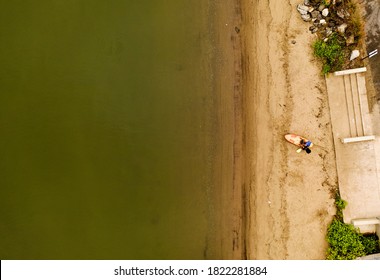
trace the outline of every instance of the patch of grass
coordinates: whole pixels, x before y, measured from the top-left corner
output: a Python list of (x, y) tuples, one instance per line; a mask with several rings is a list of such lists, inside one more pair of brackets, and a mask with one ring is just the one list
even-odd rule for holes
[(351, 22), (350, 22), (352, 26), (352, 31), (356, 41), (360, 41), (364, 36), (364, 26), (362, 18), (360, 14), (360, 11), (354, 6), (352, 10)]
[(314, 54), (322, 60), (323, 64), (322, 73), (326, 74), (330, 72), (337, 71), (341, 70), (344, 62), (344, 52), (345, 42), (337, 33), (333, 33), (326, 41), (319, 39), (313, 44)]

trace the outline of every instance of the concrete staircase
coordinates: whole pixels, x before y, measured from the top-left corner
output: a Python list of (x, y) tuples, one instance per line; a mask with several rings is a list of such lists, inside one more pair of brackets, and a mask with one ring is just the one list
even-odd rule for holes
[(326, 82), (328, 94), (332, 128), (335, 149), (339, 188), (342, 198), (348, 202), (348, 205), (344, 211), (344, 221), (349, 224), (354, 220), (380, 217), (380, 192), (378, 178), (380, 171), (377, 156), (379, 148), (377, 144), (378, 141), (373, 134), (371, 118), (369, 111), (366, 89), (365, 76), (366, 68), (359, 68), (350, 70), (340, 71), (326, 77)]
[(340, 81), (342, 88), (340, 92), (344, 93), (344, 103), (341, 104), (346, 106), (346, 111), (348, 126), (347, 137), (360, 137), (370, 135), (372, 135), (372, 129), (370, 123), (369, 110), (366, 91), (365, 90), (365, 77), (363, 72), (351, 73), (346, 74), (341, 72), (337, 72), (336, 76), (340, 77)]

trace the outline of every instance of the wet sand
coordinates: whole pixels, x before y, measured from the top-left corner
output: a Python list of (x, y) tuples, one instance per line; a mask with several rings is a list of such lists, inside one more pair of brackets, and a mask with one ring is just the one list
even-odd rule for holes
[(216, 200), (214, 203), (217, 220), (210, 236), (207, 257), (225, 259), (245, 259), (245, 236), (244, 231), (245, 227), (244, 194), (244, 188), (243, 175), (245, 171), (245, 163), (243, 139), (245, 121), (244, 114), (244, 101), (242, 66), (243, 55), (242, 50), (242, 12), (240, 0), (215, 2), (213, 9), (214, 24), (213, 29), (218, 30), (214, 35), (214, 43), (217, 48), (213, 50), (213, 72), (215, 76), (214, 84), (215, 100), (215, 107), (219, 109), (217, 133), (221, 138), (216, 141), (215, 158), (214, 180), (215, 188), (213, 196)]

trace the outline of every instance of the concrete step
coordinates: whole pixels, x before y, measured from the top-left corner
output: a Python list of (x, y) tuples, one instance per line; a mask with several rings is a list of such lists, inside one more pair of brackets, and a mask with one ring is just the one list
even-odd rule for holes
[(349, 125), (350, 129), (350, 137), (359, 137), (365, 135), (364, 122), (362, 112), (362, 104), (361, 100), (362, 98), (359, 93), (358, 82), (359, 77), (357, 73), (350, 74), (341, 76), (343, 80), (344, 88), (344, 92), (346, 100), (346, 104), (347, 108)]
[(360, 100), (360, 106), (363, 123), (363, 127), (364, 135), (372, 135), (373, 133), (371, 120), (369, 108), (368, 98), (366, 88), (365, 73), (357, 73), (358, 96), (359, 96)]
[(365, 75), (366, 69), (365, 67), (359, 68), (340, 71), (334, 73), (334, 78), (338, 86), (340, 94), (344, 94), (344, 100), (341, 98), (341, 106), (346, 106), (345, 110), (347, 115), (348, 134), (344, 137), (359, 137), (373, 134), (372, 133), (372, 127), (370, 123), (369, 110), (365, 84)]

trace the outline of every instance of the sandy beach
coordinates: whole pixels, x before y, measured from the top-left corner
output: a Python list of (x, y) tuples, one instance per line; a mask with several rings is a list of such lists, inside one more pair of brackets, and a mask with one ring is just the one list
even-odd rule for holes
[[(333, 194), (337, 186), (337, 178), (325, 79), (321, 74), (321, 65), (313, 58), (311, 45), (315, 37), (308, 30), (308, 26), (300, 18), (295, 6), (301, 1), (260, 1), (242, 0), (242, 22), (241, 35), (243, 53), (242, 57), (243, 81), (243, 115), (245, 131), (242, 135), (242, 149), (245, 154), (242, 175), (242, 185), (247, 197), (243, 197), (243, 211), (246, 217), (242, 232), (245, 236), (244, 256), (249, 259), (324, 259), (327, 246), (325, 239), (326, 230), (335, 212)], [(296, 133), (313, 140), (316, 144), (311, 154), (296, 153), (296, 148), (284, 140), (285, 133)]]

